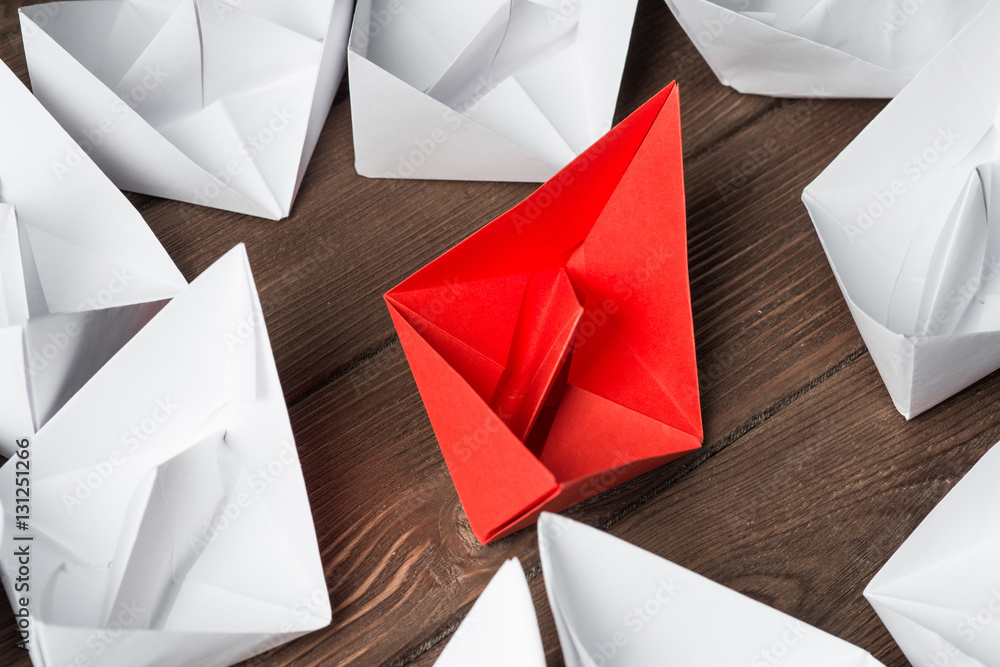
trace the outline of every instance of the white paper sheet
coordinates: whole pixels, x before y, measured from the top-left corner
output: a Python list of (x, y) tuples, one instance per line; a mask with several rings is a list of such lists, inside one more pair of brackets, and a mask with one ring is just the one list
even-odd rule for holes
[(348, 0), (288, 0), (279, 3), (254, 0), (85, 0), (28, 6), (20, 10), (25, 52), (35, 94), (120, 188), (272, 219), (287, 218), (344, 71), (352, 2)]

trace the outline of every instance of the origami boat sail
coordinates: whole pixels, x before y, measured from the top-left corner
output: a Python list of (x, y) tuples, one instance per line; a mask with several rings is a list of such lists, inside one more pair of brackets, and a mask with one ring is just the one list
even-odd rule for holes
[(954, 0), (947, 2), (873, 0), (665, 0), (674, 15), (722, 83), (744, 93), (790, 97), (894, 97), (991, 0)]
[(1000, 446), (994, 446), (930, 513), (873, 579), (865, 591), (865, 595), (912, 664), (917, 667), (948, 665), (982, 666), (1000, 664), (1000, 569), (1000, 526), (995, 519), (1000, 513), (1000, 492), (996, 483), (1000, 473)]
[(677, 90), (672, 83), (526, 200), (389, 292), (385, 298), (455, 485), (476, 536), (485, 543), (531, 524), (542, 509), (560, 510), (700, 447), (702, 434), (686, 254), (685, 209)]
[(15, 523), (16, 456), (0, 470), (4, 547), (0, 567), (9, 599), (18, 607), (20, 596), (15, 591), (17, 537), (31, 536), (30, 652), (35, 665), (87, 664), (144, 666), (193, 664), (224, 667), (330, 623), (331, 611), (303, 478), (263, 318), (243, 246), (224, 256), (170, 303), (84, 386), (30, 442), (31, 508), (27, 530)]
[(16, 440), (32, 436), (61, 406), (171, 298), (187, 284), (141, 216), (59, 126), (6, 66), (0, 63), (0, 402), (0, 454), (10, 456)]
[(29, 6), (20, 9), (26, 56), (35, 94), (120, 188), (273, 219), (287, 217), (344, 71), (346, 45), (352, 5), (349, 0), (298, 0), (273, 3), (262, 0), (164, 0), (156, 3), (133, 0), (88, 0)]
[(504, 563), (487, 586), (435, 663), (435, 667), (466, 667), (473, 664), (482, 667), (545, 667), (546, 661), (530, 590), (518, 559), (514, 558)]
[(370, 177), (544, 182), (611, 128), (637, 1), (633, 0), (489, 0), (471, 3), (463, 0), (359, 0), (348, 53), (357, 173)]
[(791, 667), (876, 667), (882, 664), (864, 650), (615, 537), (560, 516), (544, 513), (539, 520), (539, 547), (546, 588), (567, 667), (594, 667), (611, 664), (623, 667), (645, 667), (649, 665), (781, 665)]
[(805, 191), (803, 197), (852, 314), (898, 410), (907, 418), (914, 417), (1000, 367), (1000, 220), (996, 211), (1000, 196), (1000, 132), (996, 123), (1000, 112), (1000, 83), (992, 66), (1000, 56), (996, 35), (1000, 25), (1000, 5), (994, 3), (924, 70)]

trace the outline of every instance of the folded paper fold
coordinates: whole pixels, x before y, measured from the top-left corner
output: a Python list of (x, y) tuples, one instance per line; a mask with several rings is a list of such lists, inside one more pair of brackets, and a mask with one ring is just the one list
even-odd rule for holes
[(29, 437), (172, 297), (187, 284), (139, 213), (71, 139), (5, 65), (0, 65), (0, 399), (5, 407), (0, 413), (0, 455), (9, 456), (17, 440)]
[(348, 52), (357, 173), (371, 177), (542, 182), (549, 178), (611, 128), (637, 0), (488, 0), (472, 3), (455, 0), (359, 0)]
[(273, 219), (287, 218), (343, 73), (352, 3), (347, 0), (270, 3), (259, 0), (166, 0), (155, 4), (133, 0), (89, 0), (24, 7), (20, 11), (26, 56), (35, 94), (120, 188)]
[[(232, 664), (330, 623), (331, 611), (306, 491), (285, 404), (245, 251), (241, 245), (218, 261), (166, 306), (87, 383), (23, 448), (31, 459), (31, 503), (27, 527), (14, 520), (18, 454), (0, 470), (5, 552), (0, 567), (9, 599), (17, 601), (15, 548), (24, 536), (31, 536), (30, 652), (35, 664), (78, 664), (81, 655), (92, 665)], [(95, 635), (115, 639), (95, 644)]]
[(514, 558), (504, 563), (484, 590), (435, 663), (435, 667), (465, 667), (469, 665), (484, 667), (504, 667), (515, 665), (522, 667), (544, 667), (546, 662), (531, 593), (518, 559)]
[(457, 490), (477, 538), (490, 542), (533, 522), (542, 509), (561, 509), (700, 447), (702, 436), (687, 268), (685, 212), (677, 89), (672, 84), (629, 117), (529, 198), (389, 292), (385, 298)]
[(1000, 24), (1000, 7), (994, 2), (924, 69), (806, 190), (802, 195), (853, 316), (898, 410), (908, 418), (916, 416), (1000, 367), (1000, 223), (995, 209), (1000, 197), (997, 166), (1000, 162), (1000, 85), (990, 64), (1000, 55), (994, 35)]
[(542, 513), (538, 526), (540, 556), (549, 601), (567, 667), (595, 667), (612, 664), (624, 667), (643, 667), (654, 664), (699, 665), (771, 665), (839, 667), (877, 667), (882, 664), (863, 650), (777, 610), (738, 593), (675, 564), (603, 532), (557, 515)]
[(995, 483), (1000, 471), (1000, 446), (994, 446), (942, 500), (920, 524), (876, 575), (865, 590), (865, 595), (897, 642), (911, 664), (922, 667), (946, 664), (978, 666), (997, 664), (1000, 659), (1000, 576), (996, 564), (1000, 558), (1000, 528), (993, 519), (1000, 513), (1000, 494)]
[(887, 98), (895, 96), (991, 0), (957, 0), (950, 2), (897, 2), (893, 0), (665, 0), (676, 18), (722, 83), (740, 92), (781, 97), (862, 97)]

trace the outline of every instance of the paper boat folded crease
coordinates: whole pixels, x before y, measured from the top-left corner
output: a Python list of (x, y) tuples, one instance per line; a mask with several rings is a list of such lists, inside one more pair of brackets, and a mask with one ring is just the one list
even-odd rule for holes
[[(557, 515), (543, 512), (538, 523), (539, 548), (545, 587), (566, 667), (647, 667), (651, 665), (728, 665), (810, 667), (878, 667), (882, 664), (862, 649), (613, 536)], [(438, 660), (435, 667), (467, 665), (545, 665), (530, 589), (516, 559), (503, 564)]]
[[(330, 623), (331, 610), (306, 491), (284, 400), (245, 251), (241, 245), (215, 263), (178, 296), (165, 306), (0, 470), (3, 535), (0, 575), (16, 613), (27, 612), (30, 656), (35, 665), (228, 666)], [(17, 548), (31, 548), (30, 593), (19, 592)], [(30, 500), (26, 512), (17, 502), (23, 461), (30, 464)]]
[(979, 667), (1000, 664), (1000, 539), (1000, 491), (996, 481), (1000, 476), (1000, 444), (993, 447), (926, 517), (872, 580), (865, 591), (865, 595), (897, 642), (911, 664), (917, 667), (952, 665)]
[(731, 86), (740, 92), (783, 97), (894, 97), (990, 0), (952, 0), (945, 2), (882, 0), (665, 0), (684, 30), (723, 84)]
[(567, 667), (598, 667), (611, 664), (626, 667), (645, 667), (649, 665), (786, 665), (790, 667), (877, 667), (882, 664), (862, 649), (624, 541), (593, 528), (547, 512), (538, 520), (539, 546), (546, 589)]
[(346, 45), (353, 3), (349, 0), (155, 0), (84, 0), (27, 6), (20, 9), (25, 54), (35, 95), (121, 189), (274, 219), (287, 217), (339, 85), (346, 64)]
[(6, 65), (0, 64), (0, 403), (0, 455), (10, 456), (17, 440), (30, 437), (171, 298), (187, 284), (139, 213), (38, 103)]
[(543, 509), (561, 510), (700, 447), (702, 434), (687, 264), (686, 226), (677, 88), (672, 83), (523, 202), (391, 290), (385, 298), (446, 462), (475, 535), (485, 544), (531, 524)]
[(898, 410), (910, 419), (1000, 368), (1000, 88), (993, 64), (1000, 58), (1000, 45), (994, 36), (1000, 28), (1000, 5), (993, 4), (926, 67), (805, 191), (802, 195), (855, 321)]
[(545, 182), (611, 127), (637, 0), (501, 0), (359, 0), (348, 53), (357, 173), (367, 177)]

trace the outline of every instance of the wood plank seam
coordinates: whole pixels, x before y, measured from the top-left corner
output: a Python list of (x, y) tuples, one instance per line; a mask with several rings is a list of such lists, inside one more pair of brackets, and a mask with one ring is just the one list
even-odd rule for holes
[(370, 350), (350, 360), (333, 371), (330, 375), (319, 382), (313, 387), (307, 390), (300, 396), (288, 402), (288, 409), (291, 410), (296, 406), (304, 401), (363, 365), (374, 360), (381, 354), (400, 343), (397, 334), (391, 337), (386, 339)]
[(167, 200), (160, 198), (155, 198), (144, 203), (137, 207), (138, 212), (142, 213), (147, 210), (152, 208), (157, 205)]
[(868, 352), (867, 346), (861, 345), (831, 368), (811, 381), (806, 385), (788, 396), (777, 401), (767, 408), (752, 417), (715, 443), (701, 449), (691, 463), (632, 502), (612, 514), (607, 521), (599, 523), (596, 527), (606, 532), (617, 523), (652, 500), (658, 495), (677, 482), (701, 465), (762, 425), (854, 363)]
[[(688, 163), (694, 164), (700, 161), (713, 152), (744, 131), (764, 122), (773, 115), (786, 107), (782, 100), (774, 100), (774, 103), (764, 109), (759, 113), (749, 118), (741, 125), (735, 126), (697, 154), (685, 157), (684, 161), (686, 172)], [(793, 105), (802, 102), (802, 100), (794, 100)]]
[[(792, 405), (831, 379), (868, 353), (867, 346), (861, 345), (832, 367), (796, 391), (755, 415), (742, 425), (700, 452), (691, 462), (669, 478), (663, 481), (628, 505), (613, 513), (604, 521), (599, 522), (594, 526), (606, 533), (617, 523), (649, 503), (657, 496), (700, 466)], [(457, 629), (471, 608), (470, 603), (430, 635), (391, 661), (385, 663), (385, 667), (403, 667), (414, 662), (442, 641), (447, 640)], [(525, 574), (529, 583), (543, 573), (539, 562), (526, 569)], [(598, 496), (578, 505), (585, 506), (596, 501)]]

